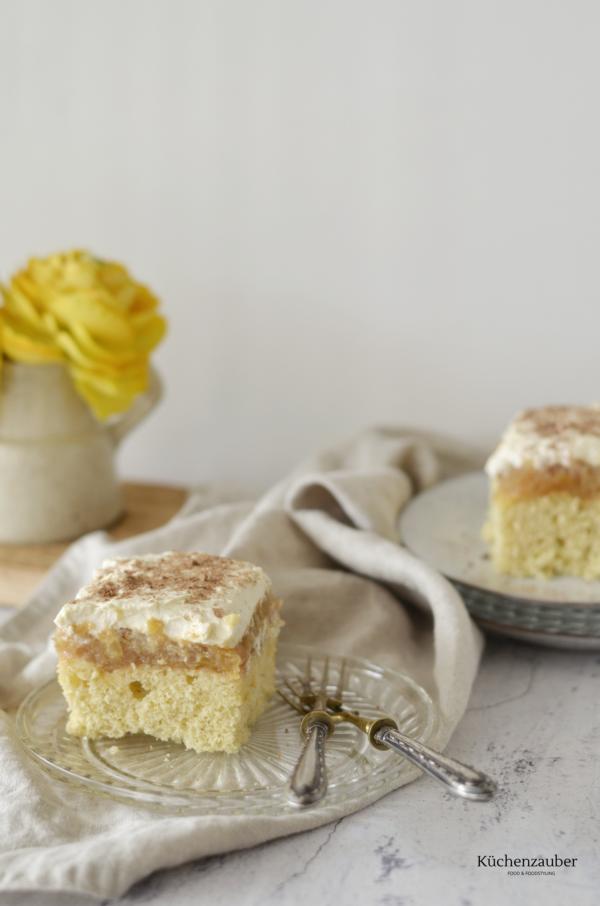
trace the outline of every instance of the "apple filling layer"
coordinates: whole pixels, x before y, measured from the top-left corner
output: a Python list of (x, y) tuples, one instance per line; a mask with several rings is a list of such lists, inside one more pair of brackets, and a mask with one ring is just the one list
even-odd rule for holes
[(252, 653), (260, 644), (267, 630), (280, 623), (279, 614), (281, 602), (269, 592), (257, 606), (247, 630), (239, 643), (233, 647), (222, 647), (169, 638), (165, 633), (163, 621), (156, 619), (150, 620), (146, 632), (123, 628), (107, 629), (93, 636), (87, 623), (74, 624), (66, 630), (59, 629), (53, 638), (60, 659), (84, 659), (106, 672), (131, 665), (140, 665), (193, 669), (206, 669), (218, 672), (226, 672), (237, 669), (244, 670)]
[(600, 497), (600, 468), (581, 462), (575, 462), (567, 466), (553, 465), (542, 468), (525, 467), (508, 469), (493, 478), (492, 493), (497, 496), (523, 499), (529, 499), (550, 494), (562, 493), (576, 496), (585, 499)]

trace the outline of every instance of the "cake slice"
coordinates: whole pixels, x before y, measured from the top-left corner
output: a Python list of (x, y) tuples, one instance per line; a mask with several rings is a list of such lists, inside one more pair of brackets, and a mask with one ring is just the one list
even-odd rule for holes
[(493, 564), (499, 572), (516, 576), (537, 576), (570, 575), (592, 579), (600, 577), (600, 407), (548, 406), (525, 411), (516, 417), (507, 429), (486, 467), (491, 483), (490, 507), (484, 535), (490, 546)]
[(56, 618), (55, 644), (58, 655), (58, 678), (69, 708), (67, 731), (78, 736), (119, 738), (129, 733), (144, 733), (162, 740), (172, 740), (194, 750), (235, 752), (248, 739), (251, 727), (263, 711), (274, 690), (275, 653), (280, 626), (280, 603), (273, 594), (270, 581), (262, 569), (249, 563), (201, 553), (171, 553), (107, 560), (75, 598), (63, 606)]

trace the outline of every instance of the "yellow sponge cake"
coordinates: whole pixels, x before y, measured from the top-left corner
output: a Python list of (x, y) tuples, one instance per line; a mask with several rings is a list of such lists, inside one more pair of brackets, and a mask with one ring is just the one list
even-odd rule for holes
[(275, 655), (280, 625), (280, 602), (274, 597), (270, 581), (262, 569), (249, 563), (201, 553), (166, 553), (108, 560), (75, 599), (63, 606), (56, 619), (55, 644), (58, 655), (58, 677), (69, 708), (67, 731), (78, 736), (119, 738), (129, 733), (145, 733), (162, 740), (173, 740), (197, 751), (237, 751), (249, 736), (250, 728), (263, 711), (274, 690)]
[(490, 546), (493, 564), (499, 572), (517, 576), (538, 576), (569, 575), (592, 579), (600, 577), (600, 407), (564, 406), (549, 406), (523, 412), (512, 421), (486, 466), (491, 482), (490, 508), (484, 534)]

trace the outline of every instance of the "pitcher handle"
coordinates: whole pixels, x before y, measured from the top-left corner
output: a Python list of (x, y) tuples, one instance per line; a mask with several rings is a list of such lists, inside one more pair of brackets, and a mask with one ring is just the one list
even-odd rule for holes
[(152, 411), (160, 401), (163, 395), (163, 383), (157, 371), (150, 367), (149, 385), (146, 391), (138, 396), (129, 409), (106, 425), (115, 447), (119, 445), (126, 435)]

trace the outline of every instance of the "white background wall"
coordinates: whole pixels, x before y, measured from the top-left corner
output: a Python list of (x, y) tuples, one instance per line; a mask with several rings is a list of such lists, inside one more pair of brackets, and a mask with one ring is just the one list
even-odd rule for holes
[(371, 422), (405, 422), (431, 426), (476, 440), (492, 440), (515, 409), (529, 403), (597, 400), (600, 311), (599, 223), (600, 219), (600, 4), (595, 0), (362, 0), (0, 0), (0, 274), (5, 278), (29, 256), (76, 245), (125, 262), (160, 293), (172, 330), (157, 359), (168, 385), (168, 399), (123, 450), (122, 470), (130, 476), (199, 481), (215, 477), (265, 484), (310, 450)]

